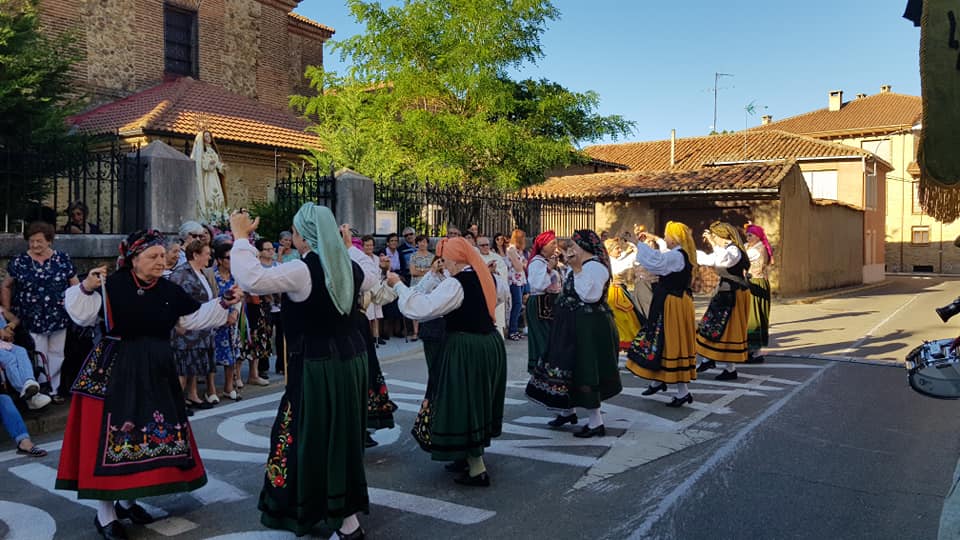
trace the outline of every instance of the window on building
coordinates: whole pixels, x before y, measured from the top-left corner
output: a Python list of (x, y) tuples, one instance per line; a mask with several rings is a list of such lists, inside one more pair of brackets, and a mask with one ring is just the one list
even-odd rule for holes
[(828, 170), (826, 171), (810, 171), (802, 173), (807, 184), (812, 197), (818, 199), (824, 199), (837, 200), (838, 196), (838, 178), (836, 170)]
[(175, 74), (198, 77), (197, 30), (197, 12), (183, 9), (170, 5), (164, 4), (164, 40), (165, 72)]
[(912, 182), (912, 214), (922, 214), (923, 210), (920, 204), (919, 197), (919, 182)]
[(866, 140), (861, 142), (861, 148), (874, 154), (885, 161), (891, 162), (891, 147), (889, 139), (880, 139), (878, 140)]
[(913, 226), (911, 229), (911, 244), (916, 245), (929, 245), (930, 241), (930, 226)]
[(867, 174), (864, 189), (864, 208), (871, 210), (876, 210), (878, 203), (878, 184), (877, 175), (875, 174)]

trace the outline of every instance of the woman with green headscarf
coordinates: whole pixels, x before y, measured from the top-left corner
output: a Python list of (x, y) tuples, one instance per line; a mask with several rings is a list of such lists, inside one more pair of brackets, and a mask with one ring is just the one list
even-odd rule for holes
[(271, 444), (259, 506), (262, 523), (268, 527), (289, 530), (300, 536), (308, 533), (318, 522), (337, 529), (336, 538), (356, 540), (365, 537), (356, 515), (368, 512), (369, 504), (363, 461), (367, 397), (367, 370), (366, 345), (351, 317), (365, 274), (350, 258), (330, 209), (307, 202), (294, 217), (293, 242), (302, 259), (267, 269), (260, 264), (257, 251), (247, 240), (260, 222), (241, 210), (231, 216), (231, 228), (236, 241), (231, 252), (233, 276), (242, 290), (257, 295), (283, 293), (281, 316), (288, 347), (287, 384), (270, 437)]
[(720, 277), (720, 284), (697, 328), (697, 355), (700, 362), (697, 371), (702, 372), (715, 367), (718, 362), (724, 362), (723, 371), (714, 378), (718, 380), (734, 380), (738, 378), (734, 363), (744, 363), (747, 359), (747, 327), (750, 308), (750, 294), (745, 274), (750, 265), (739, 232), (731, 224), (717, 221), (711, 224), (702, 236), (711, 246), (711, 253), (697, 251), (697, 261), (700, 265), (713, 267)]

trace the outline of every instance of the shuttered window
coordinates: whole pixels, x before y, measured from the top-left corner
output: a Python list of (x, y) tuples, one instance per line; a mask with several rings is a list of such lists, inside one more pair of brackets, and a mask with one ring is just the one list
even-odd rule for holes
[(198, 78), (197, 29), (197, 12), (185, 10), (169, 5), (164, 5), (164, 42), (165, 72)]

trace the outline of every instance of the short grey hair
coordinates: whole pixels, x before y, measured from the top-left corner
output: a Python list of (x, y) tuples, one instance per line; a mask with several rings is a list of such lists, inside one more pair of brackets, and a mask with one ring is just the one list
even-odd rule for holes
[(281, 240), (286, 238), (291, 239), (292, 239), (293, 236), (291, 231), (284, 230), (286, 231), (280, 231), (279, 238)]

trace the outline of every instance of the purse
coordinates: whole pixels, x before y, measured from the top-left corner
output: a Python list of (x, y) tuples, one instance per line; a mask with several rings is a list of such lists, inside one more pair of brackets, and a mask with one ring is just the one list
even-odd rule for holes
[(394, 289), (388, 285), (387, 285), (385, 281), (381, 281), (371, 289), (371, 303), (383, 306), (392, 302), (398, 298), (398, 295)]

